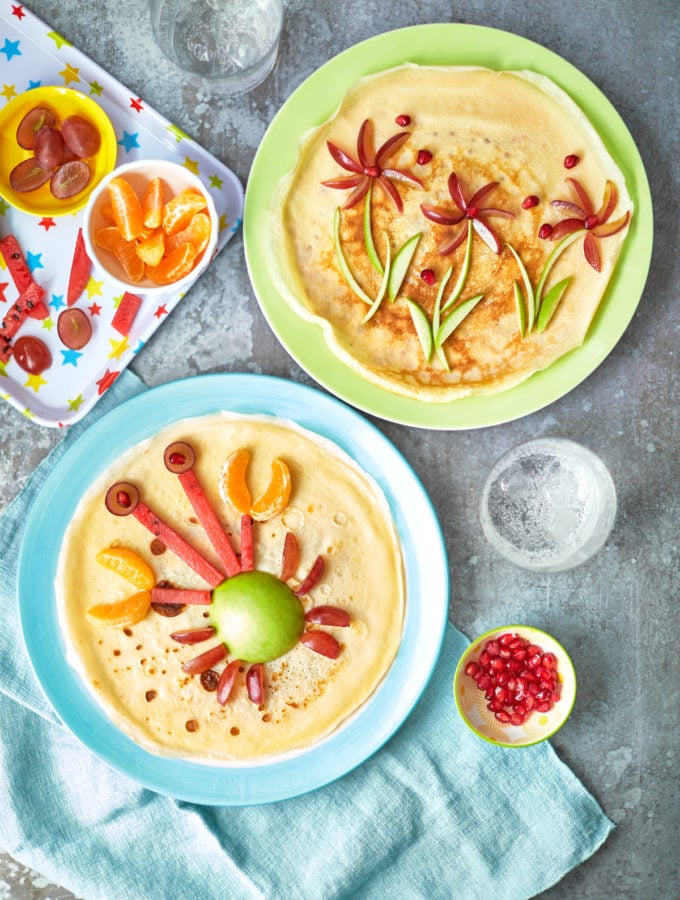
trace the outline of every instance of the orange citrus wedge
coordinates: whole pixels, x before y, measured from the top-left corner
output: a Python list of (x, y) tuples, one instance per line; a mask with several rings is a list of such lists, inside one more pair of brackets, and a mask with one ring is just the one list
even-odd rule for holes
[(144, 263), (150, 266), (155, 267), (159, 265), (165, 253), (165, 236), (163, 231), (159, 229), (152, 232), (150, 236), (139, 242), (136, 247), (136, 253)]
[(122, 547), (110, 547), (99, 551), (96, 558), (97, 562), (120, 576), (134, 586), (143, 591), (149, 591), (155, 583), (155, 577), (151, 568), (144, 559), (131, 549)]
[(186, 242), (176, 249), (164, 256), (158, 266), (149, 269), (148, 274), (156, 284), (169, 284), (182, 278), (192, 270), (196, 256), (195, 246), (190, 242)]
[(249, 452), (245, 449), (239, 449), (232, 453), (223, 464), (220, 475), (219, 486), (220, 493), (223, 499), (234, 507), (240, 513), (247, 516), (250, 512), (251, 498), (245, 478), (250, 458)]
[(86, 614), (89, 621), (93, 624), (99, 626), (128, 626), (136, 624), (144, 619), (150, 607), (151, 601), (151, 593), (147, 590), (143, 590), (123, 600), (111, 603), (94, 605), (88, 609)]
[(184, 243), (191, 242), (194, 246), (198, 257), (207, 247), (210, 239), (211, 231), (211, 222), (207, 213), (201, 211), (194, 215), (187, 226), (181, 231), (169, 236), (166, 241), (166, 247), (167, 251), (172, 251)]
[(272, 461), (272, 476), (269, 484), (265, 491), (253, 504), (250, 509), (250, 515), (257, 521), (264, 521), (273, 517), (283, 511), (288, 503), (291, 491), (291, 480), (289, 468), (283, 460), (277, 458)]
[(182, 190), (174, 197), (165, 204), (162, 220), (162, 227), (167, 235), (173, 235), (186, 228), (195, 214), (205, 209), (206, 203), (204, 196), (198, 191), (192, 188), (187, 188)]
[(146, 190), (142, 199), (142, 204), (143, 221), (144, 225), (151, 229), (155, 229), (160, 227), (162, 220), (164, 205), (163, 190), (160, 178), (154, 177), (150, 182)]
[(144, 225), (142, 208), (138, 198), (130, 183), (123, 178), (117, 176), (110, 181), (108, 187), (109, 199), (115, 223), (125, 241), (131, 241), (139, 235)]

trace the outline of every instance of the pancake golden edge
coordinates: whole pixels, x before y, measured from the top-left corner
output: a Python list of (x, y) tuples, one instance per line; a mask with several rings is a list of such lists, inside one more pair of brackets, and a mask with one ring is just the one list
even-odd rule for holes
[[(281, 181), (269, 211), (269, 268), (278, 290), (296, 314), (320, 326), (331, 351), (361, 377), (394, 393), (428, 402), (445, 402), (472, 394), (493, 394), (515, 386), (583, 343), (612, 273), (628, 227), (596, 241), (601, 257), (601, 271), (595, 271), (585, 259), (583, 235), (566, 248), (552, 268), (543, 293), (566, 277), (570, 281), (546, 329), (520, 336), (514, 282), (526, 293), (522, 274), (508, 243), (518, 254), (534, 289), (556, 242), (537, 238), (542, 223), (554, 224), (574, 213), (550, 205), (552, 200), (578, 201), (567, 178), (576, 178), (598, 211), (608, 181), (614, 186), (619, 199), (609, 218), (610, 223), (634, 210), (623, 176), (592, 125), (573, 100), (549, 78), (530, 72), (502, 72), (472, 67), (428, 67), (408, 64), (363, 78), (349, 90), (334, 116), (302, 138), (295, 167)], [(351, 192), (327, 187), (321, 182), (353, 176), (333, 159), (326, 144), (330, 141), (357, 161), (357, 134), (365, 119), (373, 126), (375, 149), (400, 130), (409, 131), (409, 138), (384, 164), (418, 177), (424, 189), (392, 180), (403, 202), (402, 214), (375, 182), (371, 194), (371, 228), (373, 243), (384, 266), (388, 240), (392, 256), (410, 237), (422, 235), (395, 302), (386, 297), (367, 323), (367, 302), (358, 298), (340, 268), (333, 238), (334, 217)], [(514, 218), (483, 217), (499, 237), (501, 249), (498, 255), (473, 231), (471, 260), (460, 303), (482, 292), (483, 298), (427, 363), (406, 300), (414, 300), (432, 324), (437, 292), (451, 266), (447, 291), (451, 291), (463, 268), (467, 242), (446, 256), (437, 249), (455, 230), (426, 220), (420, 206), (424, 203), (456, 213), (447, 185), (450, 172), (455, 172), (467, 201), (486, 183), (498, 182), (482, 205), (512, 211)], [(364, 200), (341, 212), (340, 242), (352, 275), (371, 300), (380, 293), (381, 277), (371, 264), (364, 245)], [(536, 207), (524, 209), (521, 202), (530, 195), (540, 198)], [(433, 154), (427, 165), (416, 162), (421, 148)], [(573, 170), (565, 169), (564, 159), (571, 154), (580, 160)], [(426, 284), (420, 272), (431, 268), (436, 283)], [(403, 130), (394, 120), (405, 113), (412, 120)]]
[[(124, 453), (83, 495), (63, 540), (55, 585), (60, 623), (70, 661), (113, 723), (150, 753), (217, 765), (254, 764), (288, 756), (322, 740), (348, 721), (377, 689), (395, 657), (401, 641), (405, 603), (405, 587), (400, 543), (387, 503), (376, 483), (333, 443), (286, 420), (226, 413), (180, 421)], [(228, 702), (222, 707), (197, 677), (183, 673), (182, 664), (217, 643), (214, 638), (202, 644), (182, 645), (169, 638), (171, 632), (206, 627), (206, 607), (189, 606), (178, 616), (168, 619), (151, 610), (142, 621), (129, 627), (99, 627), (88, 622), (87, 610), (94, 605), (121, 601), (139, 590), (95, 560), (103, 547), (126, 547), (149, 563), (157, 581), (184, 588), (206, 589), (208, 585), (169, 549), (157, 556), (150, 550), (153, 537), (133, 516), (115, 517), (103, 505), (107, 487), (123, 479), (139, 486), (143, 501), (215, 566), (220, 563), (179, 482), (163, 465), (163, 449), (176, 439), (190, 442), (196, 453), (195, 473), (238, 554), (240, 515), (221, 498), (220, 471), (229, 454), (240, 447), (250, 450), (248, 481), (257, 497), (270, 481), (273, 458), (283, 458), (291, 473), (292, 491), (287, 508), (266, 522), (253, 522), (255, 569), (280, 575), (285, 533), (294, 532), (300, 549), (299, 566), (290, 586), (299, 585), (320, 553), (326, 562), (323, 577), (302, 601), (305, 611), (315, 605), (334, 605), (349, 611), (350, 627), (314, 626), (335, 636), (342, 648), (336, 660), (315, 653), (299, 643), (281, 658), (265, 664), (265, 702), (259, 708), (248, 697), (242, 671)], [(214, 667), (220, 672), (231, 656)]]

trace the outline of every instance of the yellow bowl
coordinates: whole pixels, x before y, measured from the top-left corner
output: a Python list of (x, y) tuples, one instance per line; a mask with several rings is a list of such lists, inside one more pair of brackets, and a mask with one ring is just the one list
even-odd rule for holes
[[(55, 86), (45, 86), (31, 89), (13, 99), (0, 110), (0, 195), (12, 206), (26, 213), (40, 217), (55, 217), (77, 212), (84, 207), (92, 191), (106, 174), (112, 170), (116, 162), (117, 150), (116, 136), (112, 123), (104, 111), (93, 99), (79, 91)], [(10, 186), (10, 174), (15, 166), (33, 155), (33, 151), (22, 148), (16, 140), (17, 127), (28, 112), (36, 106), (45, 106), (52, 109), (59, 124), (69, 116), (77, 114), (91, 122), (99, 131), (101, 138), (100, 148), (96, 155), (86, 160), (92, 170), (92, 176), (86, 188), (72, 197), (60, 200), (51, 193), (49, 182), (31, 192), (17, 192)]]
[[(476, 639), (461, 656), (454, 675), (453, 692), (458, 710), (466, 725), (481, 738), (495, 744), (508, 747), (519, 747), (533, 745), (549, 738), (559, 730), (569, 717), (576, 698), (576, 676), (570, 657), (562, 646), (549, 634), (539, 629), (522, 625), (509, 625), (488, 631)], [(515, 634), (532, 644), (539, 646), (543, 653), (551, 652), (556, 658), (557, 680), (559, 687), (559, 699), (549, 711), (543, 712), (532, 710), (522, 725), (503, 724), (496, 719), (494, 712), (488, 709), (485, 694), (465, 671), (470, 662), (477, 661), (487, 642), (497, 639), (505, 633)]]
[[(181, 165), (167, 160), (141, 160), (119, 166), (105, 177), (91, 194), (84, 215), (83, 235), (88, 255), (98, 271), (123, 290), (138, 294), (159, 295), (186, 289), (208, 265), (214, 255), (217, 246), (219, 231), (219, 218), (213, 201), (205, 185), (200, 178)], [(185, 188), (192, 188), (202, 193), (211, 223), (210, 241), (191, 271), (181, 278), (168, 284), (159, 285), (148, 277), (139, 282), (130, 282), (123, 267), (112, 252), (98, 245), (94, 237), (98, 229), (111, 225), (111, 221), (104, 215), (104, 209), (109, 203), (108, 186), (111, 180), (119, 176), (123, 178), (132, 186), (140, 201), (153, 177), (160, 177), (166, 202)]]

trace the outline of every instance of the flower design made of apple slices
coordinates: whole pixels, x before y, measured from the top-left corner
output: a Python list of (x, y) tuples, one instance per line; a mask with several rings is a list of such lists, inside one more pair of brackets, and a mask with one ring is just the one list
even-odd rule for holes
[[(249, 454), (243, 449), (235, 451), (223, 466), (219, 490), (225, 500), (240, 513), (241, 546), (237, 555), (194, 471), (196, 456), (192, 445), (180, 440), (165, 447), (164, 460), (167, 471), (176, 475), (200, 523), (215, 550), (222, 568), (216, 567), (143, 502), (139, 488), (130, 482), (117, 482), (108, 489), (105, 501), (108, 511), (117, 516), (133, 516), (167, 548), (176, 554), (211, 586), (209, 590), (184, 589), (156, 582), (150, 566), (131, 549), (112, 547), (99, 552), (98, 562), (117, 572), (140, 591), (125, 600), (89, 608), (87, 616), (94, 625), (135, 625), (152, 609), (163, 616), (177, 616), (189, 605), (208, 606), (209, 624), (201, 628), (175, 631), (169, 636), (181, 645), (194, 645), (216, 639), (210, 648), (184, 662), (181, 669), (187, 674), (200, 676), (204, 688), (216, 691), (217, 701), (224, 706), (231, 696), (238, 673), (246, 670), (245, 683), (249, 699), (258, 706), (264, 705), (266, 697), (265, 665), (287, 654), (299, 642), (313, 652), (334, 660), (342, 653), (342, 646), (332, 634), (314, 626), (349, 627), (350, 614), (341, 607), (326, 605), (313, 606), (306, 611), (301, 601), (323, 577), (325, 565), (323, 556), (319, 554), (305, 578), (294, 587), (300, 549), (292, 531), (285, 534), (280, 576), (254, 568), (252, 520), (265, 521), (280, 513), (288, 503), (291, 490), (290, 471), (282, 459), (273, 460), (271, 482), (261, 497), (252, 503), (246, 482)], [(215, 670), (224, 663), (221, 673)]]

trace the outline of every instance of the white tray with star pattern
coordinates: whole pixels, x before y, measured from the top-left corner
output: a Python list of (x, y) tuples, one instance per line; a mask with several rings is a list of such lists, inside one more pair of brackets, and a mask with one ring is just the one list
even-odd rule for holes
[[(42, 320), (27, 318), (17, 335), (34, 335), (44, 341), (51, 353), (53, 364), (40, 375), (29, 375), (12, 359), (0, 366), (0, 395), (34, 422), (58, 428), (72, 424), (88, 412), (159, 327), (186, 293), (169, 289), (167, 294), (145, 297), (128, 336), (123, 336), (111, 326), (121, 295), (120, 289), (99, 276), (94, 269), (77, 305), (90, 317), (94, 335), (81, 351), (68, 350), (57, 337), (56, 321), (61, 308), (66, 308), (66, 294), (78, 230), (82, 225), (82, 214), (40, 218), (24, 213), (0, 199), (0, 238), (12, 233), (19, 243), (34, 279), (43, 287), (50, 314)], [(220, 220), (218, 253), (240, 227), (243, 209), (243, 188), (233, 172), (61, 36), (35, 16), (22, 4), (0, 0), (0, 107), (21, 94), (39, 86), (54, 85), (79, 90), (96, 101), (111, 119), (117, 139), (117, 165), (139, 159), (163, 159), (183, 164), (201, 178), (214, 201)], [(0, 320), (19, 294), (0, 255)]]

